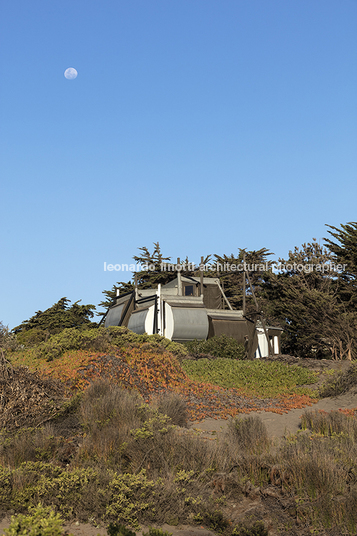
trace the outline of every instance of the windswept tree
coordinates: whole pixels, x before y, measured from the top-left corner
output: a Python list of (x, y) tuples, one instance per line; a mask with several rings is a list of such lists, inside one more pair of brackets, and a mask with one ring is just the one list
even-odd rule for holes
[(244, 284), (243, 279), (245, 276), (244, 267), (249, 275), (249, 282), (246, 276), (246, 311), (248, 316), (254, 316), (256, 311), (252, 293), (253, 290), (256, 297), (261, 301), (261, 296), (262, 285), (265, 280), (266, 274), (271, 268), (272, 262), (268, 257), (273, 254), (266, 248), (262, 248), (258, 250), (247, 251), (244, 249), (238, 249), (238, 255), (214, 255), (214, 265), (217, 269), (209, 274), (220, 278), (225, 293), (231, 304), (234, 309), (243, 309), (243, 292)]
[(355, 327), (355, 319), (351, 317), (351, 312), (347, 310), (340, 297), (339, 274), (329, 268), (335, 264), (336, 259), (333, 253), (313, 239), (311, 243), (304, 244), (299, 248), (295, 247), (294, 251), (290, 251), (288, 259), (278, 259), (282, 266), (281, 272), (275, 273), (269, 273), (264, 284), (264, 290), (266, 309), (271, 321), (283, 327), (284, 331), (282, 338), (283, 351), (302, 357), (319, 358), (351, 359), (355, 351), (353, 344), (353, 331)]
[[(155, 242), (152, 254), (146, 246), (138, 248), (141, 253), (133, 256), (135, 263), (143, 269), (134, 272), (130, 283), (118, 282), (109, 290), (103, 290), (105, 299), (98, 305), (107, 309), (113, 302), (118, 290), (122, 294), (133, 291), (134, 287), (135, 275), (137, 280), (138, 289), (157, 288), (159, 284), (165, 285), (177, 277), (177, 258), (175, 263), (170, 257), (166, 257), (162, 254), (159, 242)], [(181, 270), (182, 275), (191, 276), (199, 275), (199, 270), (192, 270), (193, 263), (186, 258), (185, 260), (180, 260), (179, 266), (183, 268)], [(206, 257), (202, 260), (204, 264), (208, 263), (210, 257)], [(97, 313), (102, 316), (106, 313)]]
[(132, 256), (137, 264), (143, 266), (142, 270), (136, 272), (137, 281), (138, 287), (142, 289), (151, 288), (156, 288), (160, 284), (165, 284), (176, 277), (176, 273), (169, 272), (162, 270), (162, 266), (170, 262), (172, 258), (166, 257), (162, 254), (159, 242), (155, 242), (154, 245), (154, 249), (151, 254), (146, 246), (138, 248), (141, 254)]
[(328, 232), (334, 240), (325, 237), (325, 244), (333, 255), (335, 263), (343, 266), (343, 270), (339, 275), (339, 294), (341, 299), (349, 310), (357, 310), (357, 222), (350, 222), (344, 225), (341, 224), (341, 229), (328, 225)]
[[(107, 309), (114, 303), (114, 299), (117, 295), (118, 290), (120, 294), (125, 294), (134, 290), (134, 283), (130, 281), (131, 282), (118, 282), (114, 284), (110, 290), (104, 290), (102, 293), (105, 297), (99, 304), (98, 306)], [(98, 312), (97, 315), (103, 317), (107, 312)]]
[(63, 296), (59, 301), (49, 308), (44, 311), (38, 311), (29, 319), (23, 322), (12, 330), (16, 335), (19, 341), (26, 343), (37, 343), (47, 339), (51, 335), (56, 334), (67, 328), (87, 329), (93, 327), (97, 327), (97, 323), (91, 321), (94, 315), (95, 306), (91, 304), (87, 305), (80, 305), (80, 301), (75, 302), (70, 306), (70, 300)]
[[(170, 258), (162, 255), (159, 243), (158, 242), (154, 244), (154, 249), (151, 254), (147, 247), (138, 248), (141, 253), (142, 254), (133, 256), (133, 258), (138, 266), (139, 264), (142, 269), (134, 272), (131, 281), (127, 282), (118, 282), (112, 286), (111, 290), (105, 290), (102, 292), (106, 298), (99, 304), (99, 307), (103, 307), (106, 309), (111, 306), (118, 291), (122, 294), (134, 291), (134, 281), (136, 276), (138, 288), (142, 289), (154, 287), (155, 289), (159, 283), (164, 284), (168, 282), (176, 277), (176, 273), (162, 271), (160, 266), (169, 262)], [(97, 315), (104, 316), (105, 312), (102, 312)]]
[[(271, 266), (272, 262), (268, 257), (273, 254), (266, 248), (254, 251), (247, 251), (239, 248), (237, 256), (232, 255), (209, 255), (203, 256), (198, 264), (190, 261), (187, 257), (179, 262), (181, 275), (191, 277), (200, 277), (202, 266), (204, 277), (218, 277), (233, 308), (241, 309), (243, 302), (243, 273), (237, 267), (245, 262), (249, 271), (251, 287), (247, 283), (246, 297), (247, 311), (253, 314), (256, 310), (253, 300), (252, 293), (252, 287), (256, 294), (260, 294), (262, 282), (264, 281), (264, 271)], [(152, 254), (147, 247), (139, 248), (140, 254), (133, 257), (137, 264), (144, 268), (136, 272), (138, 289), (157, 288), (158, 284), (164, 285), (177, 277), (177, 259), (173, 262), (170, 257), (166, 257), (162, 254), (160, 244), (156, 242)], [(105, 298), (99, 305), (106, 308), (112, 304), (119, 288), (120, 294), (134, 290), (134, 280), (135, 274), (133, 274), (132, 280), (128, 283), (119, 282), (113, 285), (112, 289), (103, 291)], [(205, 269), (209, 264), (212, 269)], [(106, 313), (98, 313), (102, 316)], [(235, 269), (230, 269), (234, 265)]]

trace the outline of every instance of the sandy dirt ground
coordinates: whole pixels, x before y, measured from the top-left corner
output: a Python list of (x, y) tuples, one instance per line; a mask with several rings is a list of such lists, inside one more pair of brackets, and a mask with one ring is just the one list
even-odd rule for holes
[[(63, 524), (64, 529), (68, 534), (72, 534), (74, 536), (107, 536), (107, 531), (102, 527), (94, 527), (89, 524), (79, 523)], [(175, 527), (167, 525), (159, 526), (163, 530), (173, 534), (173, 536), (217, 536), (216, 533), (202, 527), (192, 527), (185, 525)], [(10, 518), (4, 518), (0, 523), (0, 532), (1, 536), (4, 534), (4, 529), (8, 528), (10, 523)], [(139, 531), (135, 531), (137, 536), (142, 536), (143, 532), (147, 532), (148, 528), (144, 528)]]
[[(259, 415), (266, 426), (268, 433), (271, 438), (279, 438), (289, 433), (296, 433), (300, 428), (300, 418), (305, 410), (320, 410), (329, 411), (341, 409), (352, 409), (357, 407), (357, 394), (348, 393), (337, 397), (323, 399), (309, 407), (302, 409), (292, 409), (288, 413), (280, 414), (262, 411), (253, 412), (250, 414)], [(224, 420), (208, 418), (200, 422), (192, 423), (192, 428), (203, 433), (203, 437), (211, 438), (215, 437), (217, 433), (224, 432), (228, 425), (229, 420)]]

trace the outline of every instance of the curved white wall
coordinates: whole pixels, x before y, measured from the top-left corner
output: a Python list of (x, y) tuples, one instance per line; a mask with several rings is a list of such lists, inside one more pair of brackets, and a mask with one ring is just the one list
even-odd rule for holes
[(150, 308), (133, 312), (130, 317), (128, 325), (128, 329), (129, 329), (135, 333), (140, 334), (145, 334), (143, 333), (152, 334), (153, 330), (154, 310), (155, 306), (153, 304)]
[(206, 309), (192, 308), (172, 307), (166, 303), (165, 306), (165, 315), (166, 319), (164, 336), (169, 339), (178, 341), (182, 340), (205, 339), (207, 338), (209, 326)]

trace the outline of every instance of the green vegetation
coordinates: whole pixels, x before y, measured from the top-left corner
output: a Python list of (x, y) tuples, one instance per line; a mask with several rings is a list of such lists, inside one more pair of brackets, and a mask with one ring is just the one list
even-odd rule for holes
[(274, 397), (280, 395), (295, 393), (306, 393), (306, 388), (299, 388), (298, 385), (313, 384), (316, 380), (316, 374), (305, 368), (297, 366), (291, 366), (278, 362), (266, 362), (262, 360), (256, 360), (252, 362), (240, 361), (219, 358), (212, 360), (207, 359), (193, 360), (184, 360), (182, 365), (185, 371), (192, 379), (203, 382), (210, 382), (225, 388), (232, 388), (241, 389), (248, 393), (261, 397)]
[(150, 527), (148, 532), (143, 532), (143, 536), (172, 536), (172, 533), (167, 532), (169, 531), (164, 531), (161, 529)]
[(232, 536), (268, 536), (268, 531), (264, 524), (260, 522), (256, 522), (250, 527), (246, 527), (242, 526), (234, 528), (232, 532)]
[(136, 536), (135, 532), (134, 532), (129, 529), (128, 529), (123, 525), (118, 524), (110, 523), (107, 529), (108, 536)]
[(348, 370), (343, 373), (341, 372), (337, 373), (320, 388), (319, 392), (319, 396), (322, 398), (337, 396), (345, 393), (357, 385), (357, 363), (352, 363)]
[(323, 411), (309, 410), (311, 411), (305, 411), (301, 419), (301, 425), (303, 430), (309, 430), (315, 434), (330, 437), (334, 437), (338, 436), (348, 438), (354, 442), (357, 442), (357, 420), (338, 411), (327, 412)]
[[(163, 408), (172, 406), (172, 401), (159, 398), (149, 405), (136, 393), (131, 393), (107, 382), (93, 384), (71, 404), (67, 404), (61, 415), (36, 428), (2, 433), (0, 437), (0, 502), (4, 510), (12, 510), (32, 517), (32, 527), (41, 526), (40, 517), (60, 527), (60, 519), (94, 520), (112, 527), (112, 534), (127, 536), (141, 524), (186, 523), (199, 523), (228, 536), (267, 536), (268, 532), (262, 518), (242, 518), (235, 524), (230, 524), (226, 514), (228, 504), (240, 503), (244, 496), (249, 498), (279, 495), (274, 505), (277, 525), (284, 535), (283, 526), (293, 526), (297, 519), (319, 535), (326, 528), (337, 528), (345, 534), (354, 535), (357, 527), (357, 495), (352, 484), (357, 474), (357, 425), (353, 418), (337, 413), (306, 412), (302, 421), (305, 431), (286, 437), (273, 448), (265, 426), (258, 416), (239, 417), (231, 421), (225, 434), (217, 441), (205, 441), (191, 431), (176, 427)], [(185, 409), (180, 400), (173, 413), (177, 419), (181, 410), (185, 419)], [(53, 514), (40, 515), (36, 510), (39, 504)], [(150, 535), (161, 534), (160, 529), (152, 529)], [(225, 360), (229, 363), (247, 365), (251, 364)]]
[(186, 342), (185, 345), (191, 355), (195, 356), (199, 356), (203, 354), (208, 354), (216, 357), (234, 359), (243, 359), (245, 353), (244, 346), (236, 341), (233, 337), (229, 337), (225, 335), (215, 336), (207, 340), (199, 341), (197, 340)]
[(5, 536), (62, 536), (63, 532), (62, 527), (62, 521), (61, 516), (53, 511), (51, 507), (44, 507), (40, 504), (37, 506), (29, 506), (29, 515), (21, 515), (13, 516), (11, 522), (9, 529), (5, 529)]
[(147, 349), (155, 350), (161, 352), (165, 349), (169, 351), (178, 357), (181, 358), (187, 355), (187, 351), (183, 345), (171, 341), (158, 335), (138, 335), (124, 327), (100, 327), (96, 329), (87, 329), (79, 330), (76, 328), (65, 328), (59, 333), (51, 336), (45, 341), (40, 342), (29, 351), (25, 349), (21, 354), (31, 355), (33, 359), (40, 358), (45, 358), (50, 361), (59, 357), (69, 350), (91, 350), (95, 352), (115, 352), (121, 348), (140, 347), (145, 343)]
[(64, 297), (51, 307), (44, 311), (38, 311), (32, 317), (13, 329), (13, 332), (17, 335), (17, 339), (20, 344), (29, 345), (34, 345), (46, 340), (51, 335), (59, 333), (67, 328), (85, 329), (97, 327), (97, 324), (91, 321), (94, 315), (95, 305), (79, 305), (80, 300), (69, 306), (70, 300)]

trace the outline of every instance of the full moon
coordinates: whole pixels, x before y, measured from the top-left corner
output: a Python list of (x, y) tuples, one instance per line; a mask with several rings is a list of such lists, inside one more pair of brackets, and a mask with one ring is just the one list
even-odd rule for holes
[(69, 80), (72, 80), (76, 78), (78, 74), (76, 70), (77, 69), (71, 68), (67, 68), (64, 73), (65, 78)]

